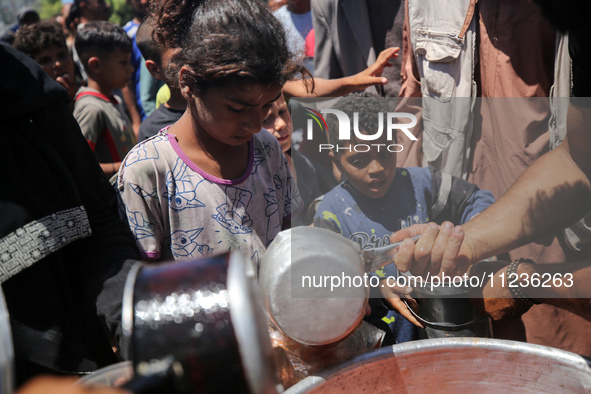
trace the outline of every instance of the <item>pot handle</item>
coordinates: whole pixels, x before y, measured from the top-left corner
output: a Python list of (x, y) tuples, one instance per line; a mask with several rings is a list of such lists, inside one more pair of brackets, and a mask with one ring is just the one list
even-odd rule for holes
[(420, 322), (426, 326), (435, 329), (447, 331), (458, 331), (463, 330), (468, 328), (476, 322), (475, 319), (463, 324), (443, 323), (438, 323), (430, 322), (424, 319), (417, 314), (410, 306), (406, 300), (402, 298), (402, 300), (405, 304), (413, 316)]
[[(365, 272), (370, 272), (375, 270), (385, 265), (393, 262), (398, 248), (403, 241), (376, 248), (363, 250), (361, 254), (362, 261), (364, 265)], [(413, 241), (418, 239), (422, 235), (418, 235), (411, 238)]]

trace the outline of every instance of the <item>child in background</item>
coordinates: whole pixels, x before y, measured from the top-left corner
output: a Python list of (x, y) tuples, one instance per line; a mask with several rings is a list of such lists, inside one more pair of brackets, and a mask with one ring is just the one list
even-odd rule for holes
[(128, 221), (143, 256), (147, 259), (189, 259), (229, 250), (239, 250), (258, 267), (259, 259), (278, 232), (290, 226), (290, 215), (300, 207), (300, 197), (280, 145), (261, 125), (274, 101), (280, 97), (283, 83), (305, 69), (292, 61), (279, 23), (262, 2), (246, 0), (219, 0), (186, 2), (179, 0), (153, 4), (157, 18), (154, 37), (160, 46), (183, 49), (178, 58), (178, 78), (181, 91), (188, 104), (187, 110), (177, 123), (135, 147), (126, 158), (118, 179), (118, 187), (126, 209)]
[(274, 102), (267, 116), (262, 123), (263, 127), (272, 134), (279, 142), (290, 167), (293, 176), (296, 180), (297, 185), (303, 204), (303, 208), (300, 213), (294, 216), (292, 220), (292, 226), (303, 225), (309, 225), (312, 221), (313, 214), (308, 219), (308, 207), (320, 194), (316, 171), (313, 165), (307, 157), (295, 150), (291, 150), (292, 122), (291, 116), (284, 98), (283, 93), (280, 98)]
[(263, 127), (277, 138), (287, 159), (293, 175), (296, 180), (299, 191), (303, 201), (303, 210), (293, 218), (292, 225), (310, 225), (315, 212), (309, 212), (309, 207), (317, 197), (321, 195), (319, 181), (314, 165), (306, 156), (296, 150), (291, 151), (291, 140), (293, 128), (292, 120), (285, 97), (297, 96), (302, 97), (329, 97), (349, 94), (356, 90), (362, 90), (369, 86), (387, 83), (387, 79), (380, 77), (385, 67), (390, 67), (389, 60), (397, 57), (399, 48), (388, 48), (380, 53), (375, 63), (361, 72), (353, 76), (330, 80), (319, 78), (313, 78), (314, 90), (309, 90), (305, 80), (297, 79), (286, 82), (283, 88), (281, 97), (275, 101), (263, 123)]
[[(330, 229), (358, 243), (362, 250), (384, 246), (390, 243), (390, 234), (417, 223), (425, 223), (432, 221), (441, 224), (442, 231), (451, 234), (455, 224), (463, 224), (492, 204), (495, 200), (489, 191), (480, 190), (476, 185), (429, 168), (396, 168), (396, 147), (387, 149), (397, 141), (386, 141), (386, 131), (378, 140), (366, 141), (354, 137), (349, 141), (338, 140), (339, 125), (336, 116), (328, 115), (326, 120), (328, 125), (330, 143), (341, 148), (337, 152), (334, 148), (329, 154), (345, 180), (325, 195), (314, 218), (314, 226)], [(370, 304), (373, 313), (366, 319), (388, 333), (384, 344), (397, 343), (417, 338), (410, 321), (420, 326), (403, 303), (384, 287), (384, 295), (398, 312), (387, 310), (377, 289), (372, 288)], [(353, 121), (353, 113), (358, 113), (358, 129), (362, 134), (371, 135), (382, 129), (377, 114), (390, 112), (386, 99), (367, 93), (349, 95), (338, 101), (332, 109), (342, 110)], [(393, 263), (375, 272), (380, 277), (397, 276), (398, 272)], [(360, 147), (355, 147), (359, 144), (366, 144)]]
[(173, 86), (170, 90), (170, 96), (167, 102), (156, 108), (149, 117), (143, 121), (140, 127), (138, 140), (142, 141), (157, 134), (161, 129), (178, 121), (185, 111), (187, 106), (187, 102), (183, 96), (178, 85), (178, 82), (168, 78), (166, 70), (171, 66), (171, 61), (174, 54), (179, 52), (179, 49), (161, 47), (155, 42), (152, 36), (154, 30), (152, 24), (155, 22), (149, 18), (140, 24), (136, 36), (136, 43), (145, 60), (145, 65), (152, 77), (158, 80), (164, 80), (168, 86)]
[(122, 88), (128, 83), (133, 69), (130, 62), (132, 42), (122, 28), (112, 23), (102, 21), (88, 22), (78, 33), (75, 40), (75, 47), (88, 76), (88, 87), (81, 88), (76, 96), (74, 115), (80, 125), (83, 134), (93, 151), (102, 169), (108, 177), (113, 175), (120, 169), (121, 161), (135, 144), (136, 139), (131, 126), (131, 122), (125, 111), (122, 101), (119, 97), (113, 95), (113, 90)]
[(55, 80), (66, 89), (71, 100), (71, 108), (73, 108), (74, 98), (79, 87), (75, 80), (75, 69), (73, 60), (66, 43), (66, 37), (60, 24), (56, 22), (48, 21), (43, 21), (30, 25), (24, 25), (17, 31), (14, 43), (14, 47), (18, 50), (24, 53), (36, 61), (51, 78)]

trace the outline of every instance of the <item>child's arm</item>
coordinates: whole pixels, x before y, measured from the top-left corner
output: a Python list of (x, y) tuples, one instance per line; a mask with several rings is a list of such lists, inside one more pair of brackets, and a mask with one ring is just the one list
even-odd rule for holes
[(108, 179), (117, 173), (121, 165), (121, 162), (116, 162), (114, 163), (99, 163), (100, 166), (103, 171), (107, 177)]
[(385, 67), (390, 67), (389, 60), (398, 56), (399, 48), (391, 47), (382, 51), (374, 64), (363, 71), (352, 76), (335, 79), (314, 78), (314, 91), (309, 92), (305, 84), (302, 80), (294, 80), (286, 82), (283, 88), (283, 92), (287, 99), (291, 97), (332, 97), (343, 96), (356, 91), (361, 91), (372, 85), (383, 85), (387, 83), (387, 78), (380, 77)]

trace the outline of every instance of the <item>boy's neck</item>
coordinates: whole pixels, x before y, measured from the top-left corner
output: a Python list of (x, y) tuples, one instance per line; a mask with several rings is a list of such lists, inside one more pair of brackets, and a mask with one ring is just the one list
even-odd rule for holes
[(89, 75), (88, 80), (88, 87), (98, 91), (102, 94), (109, 98), (113, 97), (113, 89), (111, 88), (106, 87), (103, 85), (102, 87), (96, 80), (92, 79)]
[(174, 110), (180, 111), (184, 111), (185, 110), (187, 106), (187, 102), (179, 89), (170, 89), (171, 94), (170, 98), (165, 104), (167, 108)]

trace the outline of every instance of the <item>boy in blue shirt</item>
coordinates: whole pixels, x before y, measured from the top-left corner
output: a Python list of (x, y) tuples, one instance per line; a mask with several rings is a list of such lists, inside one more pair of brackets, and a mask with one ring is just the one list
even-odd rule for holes
[[(328, 115), (327, 119), (330, 143), (334, 148), (328, 153), (342, 175), (343, 182), (327, 193), (320, 204), (314, 219), (314, 226), (333, 230), (358, 243), (363, 250), (390, 244), (390, 234), (414, 224), (427, 222), (463, 224), (482, 211), (494, 202), (494, 198), (489, 191), (480, 190), (477, 186), (464, 180), (440, 173), (432, 168), (396, 168), (396, 151), (400, 149), (400, 145), (396, 146), (394, 141), (386, 141), (386, 132), (378, 140), (366, 141), (356, 138), (351, 123), (352, 139), (348, 141), (338, 140), (339, 127), (336, 116)], [(367, 93), (349, 95), (338, 101), (332, 109), (343, 111), (353, 121), (354, 113), (358, 113), (358, 131), (366, 135), (375, 134), (380, 128), (378, 113), (384, 113), (384, 120), (389, 109), (386, 99)], [(365, 319), (388, 332), (384, 344), (398, 343), (418, 338), (416, 329), (409, 321), (397, 312), (387, 309), (377, 289), (372, 287), (370, 305), (373, 313)], [(398, 272), (393, 263), (375, 272), (379, 277), (397, 276)]]

